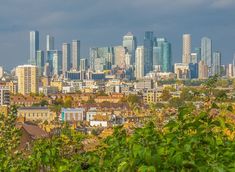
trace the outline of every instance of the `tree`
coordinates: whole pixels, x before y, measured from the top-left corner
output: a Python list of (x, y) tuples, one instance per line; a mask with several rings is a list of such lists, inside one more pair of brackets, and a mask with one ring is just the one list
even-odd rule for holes
[(162, 93), (161, 98), (163, 101), (168, 101), (171, 97), (170, 91), (168, 89), (164, 89)]

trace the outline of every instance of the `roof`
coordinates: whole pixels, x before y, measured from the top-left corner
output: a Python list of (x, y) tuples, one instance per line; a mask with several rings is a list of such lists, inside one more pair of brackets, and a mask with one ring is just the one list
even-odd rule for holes
[(36, 125), (24, 124), (23, 124), (22, 128), (34, 139), (44, 138), (49, 137), (49, 134), (48, 133), (37, 126)]

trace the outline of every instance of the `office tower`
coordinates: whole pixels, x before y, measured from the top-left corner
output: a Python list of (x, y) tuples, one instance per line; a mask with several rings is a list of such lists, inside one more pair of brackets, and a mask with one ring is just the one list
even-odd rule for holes
[(220, 70), (221, 66), (221, 53), (217, 51), (213, 53), (213, 58), (212, 71), (212, 75), (216, 75), (220, 76), (221, 74), (221, 68)]
[(44, 68), (45, 61), (44, 56), (44, 52), (40, 50), (39, 50), (35, 53), (37, 53), (36, 60), (37, 58), (36, 62), (36, 66), (37, 64), (39, 76), (42, 76)]
[(226, 75), (228, 78), (232, 78), (233, 76), (233, 64), (228, 64), (227, 68), (226, 69)]
[(60, 75), (62, 72), (62, 51), (55, 50), (53, 56), (53, 73), (52, 71), (53, 75)]
[(212, 64), (212, 40), (206, 37), (203, 37), (201, 40), (201, 61), (202, 59), (209, 68), (210, 68)]
[(190, 73), (190, 77), (191, 79), (195, 79), (198, 78), (198, 63), (190, 63), (189, 66)]
[(189, 34), (184, 34), (183, 37), (183, 47), (182, 51), (183, 49), (182, 54), (182, 63), (188, 64), (190, 63), (191, 47), (191, 35)]
[(112, 66), (114, 63), (114, 48), (112, 47), (103, 47), (99, 48), (91, 48), (90, 51), (90, 68), (95, 71), (110, 70)]
[(79, 70), (80, 64), (80, 41), (78, 40), (73, 40), (72, 43), (72, 68), (76, 70)]
[(138, 46), (136, 49), (135, 56), (136, 54), (136, 79), (140, 79), (144, 77), (144, 46)]
[(64, 75), (65, 77), (65, 73), (70, 70), (71, 65), (70, 52), (70, 44), (66, 43), (63, 43), (62, 48), (62, 65), (63, 63), (62, 68), (62, 72)]
[(197, 53), (191, 53), (191, 58), (190, 63), (194, 63), (193, 64), (197, 63)]
[[(114, 49), (114, 65), (118, 66), (122, 68), (125, 68), (126, 66), (126, 57), (127, 49), (125, 47), (121, 46), (115, 46)], [(129, 62), (128, 62), (129, 64), (131, 63)]]
[(47, 57), (46, 61), (49, 65), (49, 75), (52, 75), (53, 71), (53, 58), (55, 50), (48, 50), (50, 51), (46, 51), (46, 55)]
[(235, 76), (235, 55), (234, 53), (233, 62), (233, 76)]
[(153, 67), (154, 69), (159, 68), (163, 67), (162, 66), (162, 58), (161, 53), (162, 55), (161, 51), (162, 51), (161, 47), (155, 46), (153, 48)]
[(47, 35), (46, 38), (46, 51), (54, 50), (54, 37), (49, 35)]
[(128, 55), (129, 54), (130, 61), (130, 65), (133, 65), (135, 62), (135, 52), (137, 45), (137, 41), (135, 36), (130, 32), (127, 33), (127, 34), (123, 36), (123, 48), (124, 46), (127, 50)]
[(88, 66), (87, 61), (87, 59), (83, 58), (85, 59), (80, 59), (80, 71), (86, 71)]
[(35, 65), (36, 63), (36, 51), (39, 50), (39, 32), (37, 31), (30, 31), (30, 56), (29, 63)]
[(153, 33), (152, 31), (147, 31), (145, 32), (144, 41), (144, 75), (145, 75), (151, 71), (152, 71), (153, 67), (153, 44), (154, 40)]
[(50, 64), (47, 62), (46, 64), (45, 62), (43, 74), (45, 77), (49, 77), (50, 75)]
[(197, 64), (201, 59), (201, 48), (195, 48), (195, 52), (197, 56)]
[(163, 45), (163, 51), (162, 66), (162, 71), (165, 72), (170, 72), (172, 71), (171, 67), (172, 69), (172, 64), (171, 49), (171, 44), (168, 42), (164, 42)]
[(34, 65), (21, 65), (16, 68), (16, 75), (18, 79), (18, 93), (25, 95), (27, 94), (34, 93), (38, 93), (38, 86), (39, 80), (38, 71), (38, 67)]
[(199, 60), (198, 67), (198, 78), (201, 79), (207, 79), (208, 77), (208, 67), (206, 63), (202, 60), (200, 62)]
[(4, 71), (2, 66), (0, 66), (0, 78), (2, 78), (4, 74)]
[(5, 86), (0, 86), (0, 106), (6, 105), (10, 105), (10, 91), (9, 87)]

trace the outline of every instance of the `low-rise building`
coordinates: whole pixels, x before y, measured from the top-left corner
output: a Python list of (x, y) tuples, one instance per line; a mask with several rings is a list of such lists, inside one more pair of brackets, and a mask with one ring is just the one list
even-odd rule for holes
[(25, 122), (26, 121), (30, 121), (35, 122), (37, 121), (44, 122), (46, 121), (50, 123), (51, 122), (57, 117), (56, 113), (51, 111), (48, 107), (23, 107), (19, 108), (17, 113), (17, 117), (22, 118), (20, 117), (24, 117)]
[(84, 121), (86, 117), (85, 114), (85, 109), (83, 108), (63, 108), (62, 107), (61, 112), (60, 120), (64, 122), (73, 122)]

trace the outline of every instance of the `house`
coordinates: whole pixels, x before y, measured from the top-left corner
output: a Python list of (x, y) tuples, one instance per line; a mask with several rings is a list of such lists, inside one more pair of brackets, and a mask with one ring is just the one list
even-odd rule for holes
[(36, 125), (28, 124), (23, 124), (20, 128), (21, 133), (20, 144), (18, 148), (20, 150), (30, 149), (30, 145), (32, 141), (43, 138), (48, 138), (49, 136), (49, 134), (45, 131), (40, 128)]

